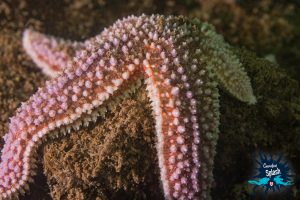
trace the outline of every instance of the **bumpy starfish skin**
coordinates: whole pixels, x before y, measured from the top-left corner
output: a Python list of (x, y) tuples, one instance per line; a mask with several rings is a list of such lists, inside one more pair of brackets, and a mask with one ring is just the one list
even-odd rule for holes
[[(78, 128), (81, 121), (88, 122), (97, 117), (103, 108), (113, 103), (135, 89), (142, 79), (145, 82), (154, 113), (158, 141), (157, 148), (164, 194), (166, 199), (208, 199), (212, 181), (212, 172), (215, 147), (218, 138), (219, 108), (217, 82), (218, 80), (228, 91), (241, 100), (253, 104), (255, 100), (249, 80), (241, 65), (220, 36), (215, 33), (213, 28), (207, 24), (181, 17), (155, 15), (149, 16), (143, 15), (139, 17), (133, 16), (120, 20), (97, 36), (82, 43), (71, 43), (28, 30), (24, 34), (23, 43), (27, 52), (40, 67), (51, 76), (57, 76), (46, 83), (45, 87), (41, 88), (25, 103), (18, 109), (16, 115), (10, 120), (9, 131), (4, 137), (5, 143), (2, 153), (0, 167), (0, 199), (8, 199), (27, 189), (33, 175), (35, 150), (46, 137), (53, 136), (60, 132), (69, 131), (71, 127)], [(63, 73), (57, 73), (63, 69)]]

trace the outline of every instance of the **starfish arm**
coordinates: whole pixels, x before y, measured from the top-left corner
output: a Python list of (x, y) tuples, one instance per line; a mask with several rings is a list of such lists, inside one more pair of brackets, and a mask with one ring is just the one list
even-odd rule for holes
[[(209, 189), (212, 183), (212, 172), (213, 158), (215, 154), (216, 135), (218, 132), (218, 105), (217, 84), (206, 75), (200, 66), (192, 72), (197, 75), (193, 76), (183, 71), (191, 70), (191, 65), (186, 64), (189, 62), (182, 62), (182, 65), (187, 65), (187, 67), (177, 66), (173, 63), (168, 65), (148, 64), (152, 62), (147, 60), (144, 64), (145, 73), (147, 78), (146, 83), (149, 97), (151, 100), (155, 119), (156, 129), (158, 140), (157, 147), (161, 177), (162, 182), (166, 199), (196, 199), (200, 197), (204, 199), (209, 198)], [(165, 68), (169, 68), (170, 72), (164, 72)], [(188, 50), (182, 48), (182, 52), (187, 52)], [(200, 79), (203, 83), (199, 86)], [(184, 55), (178, 55), (179, 58)], [(180, 85), (185, 87), (178, 87)]]
[[(158, 140), (157, 146), (161, 178), (166, 199), (174, 199), (185, 198), (194, 199), (200, 189), (198, 178), (200, 163), (199, 159), (198, 146), (200, 140), (199, 133), (199, 129), (195, 127), (197, 123), (196, 114), (196, 104), (192, 103), (196, 100), (187, 98), (184, 94), (185, 91), (180, 89), (174, 85), (165, 82), (165, 80), (172, 80), (166, 75), (162, 78), (154, 72), (155, 70), (155, 66), (146, 65), (146, 71), (149, 77), (146, 81), (149, 98), (151, 99), (156, 123), (156, 129)], [(187, 106), (179, 106), (175, 104), (179, 102)], [(189, 108), (191, 105), (191, 111)]]
[(84, 47), (84, 44), (80, 42), (73, 42), (59, 38), (56, 38), (52, 36), (48, 36), (38, 32), (28, 29), (23, 32), (23, 46), (26, 52), (32, 59), (38, 67), (42, 69), (43, 73), (51, 77), (55, 77), (62, 71), (66, 68), (68, 62), (73, 60), (72, 59), (76, 54), (78, 52)]
[[(92, 120), (95, 120), (98, 115), (102, 114), (103, 110), (94, 108), (102, 107), (104, 102), (114, 96), (118, 96), (121, 90), (122, 94), (127, 93), (123, 90), (131, 90), (130, 85), (137, 82), (140, 77), (137, 71), (139, 65), (135, 59), (136, 64), (123, 62), (123, 60), (115, 57), (119, 53), (113, 53), (114, 44), (108, 42), (104, 44), (110, 46), (106, 49), (99, 45), (97, 49), (89, 49), (89, 45), (83, 50), (79, 54), (59, 76), (47, 81), (45, 87), (41, 88), (25, 103), (17, 110), (17, 114), (11, 119), (9, 126), (9, 132), (4, 136), (5, 144), (2, 150), (0, 169), (0, 199), (8, 199), (19, 192), (23, 193), (28, 187), (28, 182), (32, 181), (32, 175), (34, 175), (35, 161), (35, 151), (41, 142), (50, 137), (56, 137), (58, 133), (64, 133), (69, 132), (71, 128), (76, 129), (84, 122), (84, 124)], [(109, 106), (115, 101), (109, 101), (105, 106)], [(99, 44), (91, 42), (95, 47)]]
[[(186, 198), (193, 199), (199, 196), (200, 187), (198, 177), (200, 164), (198, 146), (200, 141), (199, 132), (199, 128), (197, 128), (196, 110), (195, 99), (186, 98), (184, 89), (180, 91), (178, 87), (166, 84), (164, 80), (160, 80), (151, 70), (147, 70), (149, 77), (146, 81), (149, 98), (151, 99), (156, 123), (156, 131), (158, 139), (157, 147), (161, 177), (162, 182), (166, 199), (175, 199)], [(190, 105), (192, 109), (190, 111), (189, 106), (179, 106), (175, 104), (179, 102), (186, 105)], [(146, 67), (149, 69), (152, 67)]]
[(246, 102), (249, 104), (256, 104), (256, 99), (253, 92), (250, 80), (245, 70), (239, 60), (236, 56), (231, 50), (229, 45), (225, 42), (222, 36), (217, 34), (212, 26), (208, 24), (205, 24), (202, 29), (204, 34), (207, 38), (207, 40), (203, 40), (202, 45), (206, 46), (208, 52), (207, 56), (203, 58), (208, 64), (215, 73), (219, 81), (224, 88), (235, 97), (244, 102)]
[[(207, 70), (201, 63), (199, 58), (195, 52), (197, 52), (199, 29), (187, 36), (185, 36), (186, 20), (177, 23), (177, 28), (171, 36), (162, 37), (158, 42), (154, 32), (152, 39), (147, 43), (148, 49), (146, 54), (146, 58), (143, 62), (147, 88), (149, 98), (150, 98), (156, 125), (156, 132), (158, 140), (157, 148), (161, 178), (166, 199), (208, 199), (210, 196), (210, 190), (212, 183), (212, 176), (213, 158), (215, 154), (215, 147), (218, 133), (219, 109), (218, 93), (217, 84), (214, 80), (214, 74), (211, 70)], [(180, 39), (176, 40), (175, 35)]]

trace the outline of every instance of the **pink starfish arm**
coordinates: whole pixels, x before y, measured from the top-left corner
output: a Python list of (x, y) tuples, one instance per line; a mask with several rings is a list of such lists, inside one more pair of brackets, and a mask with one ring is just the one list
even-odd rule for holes
[(42, 69), (43, 73), (51, 77), (55, 77), (62, 71), (66, 68), (68, 62), (72, 61), (73, 57), (84, 47), (84, 44), (80, 42), (73, 42), (59, 38), (54, 37), (45, 35), (41, 33), (28, 29), (24, 31), (23, 38), (23, 46), (28, 55), (32, 56), (31, 57), (38, 67)]
[[(17, 114), (11, 120), (9, 127), (9, 132), (5, 137), (5, 144), (2, 153), (0, 168), (0, 199), (7, 198), (26, 187), (27, 182), (30, 181), (33, 174), (34, 164), (34, 152), (38, 145), (44, 138), (55, 135), (54, 131), (59, 129), (60, 133), (64, 129), (68, 131), (72, 125), (78, 127), (81, 121), (88, 121), (98, 115), (98, 110), (94, 110), (101, 105), (112, 96), (115, 96), (123, 90), (129, 84), (136, 81), (138, 74), (138, 66), (130, 63), (117, 63), (117, 59), (113, 58), (106, 59), (107, 50), (101, 48), (102, 52), (94, 52), (89, 49), (83, 50), (76, 63), (75, 60), (70, 67), (63, 73), (59, 76), (47, 82), (45, 87), (40, 89), (24, 104), (18, 110)], [(107, 66), (107, 68), (100, 67), (102, 65)]]

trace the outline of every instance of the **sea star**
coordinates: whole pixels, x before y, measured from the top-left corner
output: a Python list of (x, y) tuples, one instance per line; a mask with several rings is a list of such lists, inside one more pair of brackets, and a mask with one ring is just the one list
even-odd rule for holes
[(221, 83), (232, 95), (245, 102), (252, 104), (256, 102), (249, 79), (241, 64), (220, 35), (216, 34), (213, 28), (208, 24), (182, 17), (154, 15), (150, 16), (143, 15), (138, 17), (132, 16), (119, 20), (100, 34), (84, 42), (72, 42), (48, 36), (29, 30), (24, 31), (23, 44), (25, 49), (39, 67), (52, 78), (18, 109), (16, 115), (10, 119), (9, 131), (4, 137), (5, 143), (2, 152), (0, 167), (0, 199), (8, 199), (21, 193), (28, 189), (28, 182), (32, 181), (35, 165), (35, 151), (45, 138), (61, 133), (69, 132), (73, 128), (78, 128), (82, 122), (88, 122), (97, 117), (101, 112), (101, 108), (112, 104), (135, 90), (137, 84), (144, 80), (150, 98), (156, 124), (157, 144), (160, 172), (164, 195), (166, 199), (208, 199), (212, 181), (212, 170), (216, 142), (218, 137), (219, 109), (217, 82)]

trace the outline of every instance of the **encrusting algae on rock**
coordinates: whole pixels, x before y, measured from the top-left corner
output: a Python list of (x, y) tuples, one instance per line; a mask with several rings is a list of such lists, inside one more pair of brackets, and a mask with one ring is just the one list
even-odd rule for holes
[(147, 93), (151, 101), (158, 141), (157, 148), (161, 178), (165, 199), (209, 199), (211, 186), (213, 179), (212, 171), (218, 134), (219, 117), (218, 82), (234, 96), (242, 101), (252, 104), (256, 102), (249, 79), (241, 64), (229, 47), (210, 25), (196, 20), (192, 20), (182, 17), (155, 15), (148, 16), (143, 15), (138, 17), (132, 16), (119, 20), (100, 34), (83, 42), (72, 43), (51, 37), (30, 30), (24, 31), (23, 44), (25, 49), (39, 67), (53, 78), (17, 110), (17, 114), (10, 119), (9, 132), (4, 136), (5, 144), (2, 150), (0, 169), (0, 199), (8, 199), (21, 193), (25, 193), (34, 174), (35, 162), (35, 150), (46, 138), (53, 137), (80, 127), (82, 123), (87, 124), (91, 121), (95, 121), (99, 115), (103, 116), (107, 109), (118, 103), (130, 93), (134, 93), (143, 81), (146, 85)]

